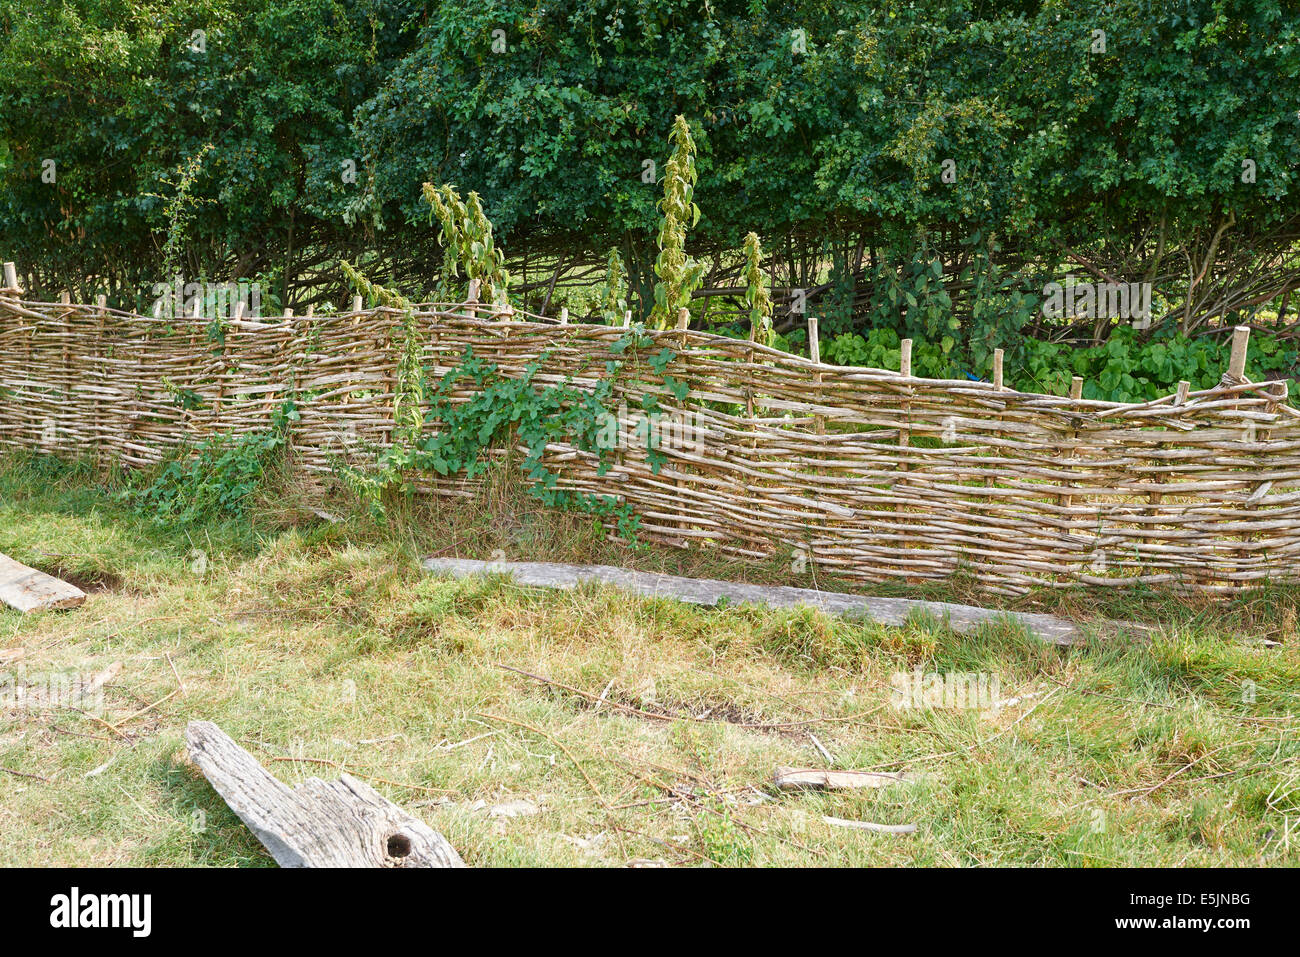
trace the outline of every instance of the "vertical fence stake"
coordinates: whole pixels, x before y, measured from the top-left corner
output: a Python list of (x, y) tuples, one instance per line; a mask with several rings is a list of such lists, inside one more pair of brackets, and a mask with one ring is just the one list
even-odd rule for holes
[[(1158, 488), (1150, 493), (1149, 498), (1150, 507), (1148, 511), (1149, 521), (1142, 537), (1143, 541), (1158, 540), (1157, 528), (1160, 523), (1160, 508), (1163, 502), (1163, 485), (1167, 483), (1168, 477), (1164, 470), (1167, 463), (1162, 454), (1156, 458), (1155, 467), (1158, 471), (1152, 476), (1152, 483)], [(1182, 380), (1178, 383), (1172, 404), (1175, 408), (1183, 406), (1187, 400), (1190, 384), (1188, 380)], [(1156, 444), (1155, 448), (1160, 454), (1168, 449), (1170, 442), (1162, 441)]]
[[(1178, 383), (1173, 402), (1173, 407), (1182, 407), (1186, 402), (1190, 387), (1190, 381), (1182, 380)], [(1151, 493), (1150, 500), (1152, 507), (1159, 507), (1163, 501), (1163, 491), (1155, 491)], [(1162, 470), (1154, 476), (1154, 483), (1161, 486), (1167, 482), (1167, 474)], [(1162, 450), (1167, 449), (1169, 442), (1160, 442), (1158, 448)], [(1158, 515), (1153, 511), (1153, 519)]]
[(1240, 384), (1245, 381), (1244, 371), (1247, 357), (1250, 328), (1246, 326), (1236, 326), (1233, 331), (1229, 364), (1227, 375), (1233, 385)]
[(105, 331), (107, 310), (107, 294), (99, 294), (96, 298), (96, 341), (91, 351), (92, 357), (96, 360), (94, 370), (90, 375), (99, 380), (93, 403), (92, 422), (92, 455), (96, 470), (103, 467), (104, 437), (107, 432), (103, 414), (102, 391), (106, 384), (107, 378), (104, 372), (105, 347), (106, 339)]
[[(1062, 444), (1062, 465), (1067, 466), (1075, 462), (1078, 445), (1079, 430), (1077, 424), (1078, 420), (1072, 417), (1072, 426), (1068, 433), (1069, 440)], [(1070, 395), (1071, 402), (1077, 402), (1081, 400), (1083, 380), (1080, 376), (1073, 376), (1071, 380)], [(1069, 494), (1061, 494), (1059, 501), (1061, 507), (1068, 510), (1073, 506), (1073, 497)], [(1067, 480), (1066, 484), (1067, 488), (1072, 488), (1074, 484)], [(1067, 513), (1065, 520), (1070, 523), (1070, 517)]]
[[(1004, 364), (1004, 349), (994, 349), (993, 360), (992, 383), (996, 391), (1002, 391), (1004, 386), (1004, 378), (1003, 374)], [(983, 487), (992, 488), (995, 483), (994, 476), (986, 476)], [(1001, 427), (1003, 417), (999, 412), (997, 419), (999, 438), (1002, 434)]]
[[(819, 406), (823, 400), (823, 375), (820, 368), (821, 360), (818, 317), (809, 315), (807, 319), (809, 354), (811, 360), (814, 364), (813, 381), (813, 402)], [(806, 524), (805, 528), (807, 537), (805, 550), (809, 566), (813, 561), (813, 542), (811, 531)], [(815, 433), (820, 436), (825, 435), (825, 417), (820, 414), (814, 414)]]
[[(24, 368), (33, 369), (33, 359), (37, 330), (38, 320), (32, 320), (29, 324), (29, 333), (24, 339)], [(18, 284), (16, 265), (12, 262), (6, 262), (4, 265), (5, 285), (14, 295), (16, 299), (21, 299), (22, 291)]]
[[(1245, 367), (1247, 360), (1250, 328), (1246, 326), (1235, 326), (1233, 331), (1228, 369), (1221, 381), (1221, 385), (1239, 385), (1246, 382)], [(1250, 559), (1248, 551), (1244, 548), (1237, 553), (1243, 561)], [(1236, 393), (1232, 408), (1240, 408), (1241, 393)], [(1243, 544), (1251, 540), (1255, 536), (1244, 532), (1241, 536)]]
[[(293, 357), (290, 363), (291, 372), (290, 381), (290, 396), (295, 405), (299, 403), (300, 380), (300, 372), (307, 360), (307, 344), (313, 331), (311, 321), (296, 325), (289, 340), (289, 344)], [(307, 305), (305, 319), (313, 321), (315, 314), (315, 303)]]
[[(71, 308), (71, 294), (66, 289), (61, 292), (60, 302), (66, 308), (60, 319), (66, 329), (62, 349), (62, 359), (64, 380), (61, 410), (67, 424), (61, 431), (67, 436), (75, 436), (77, 415), (73, 403), (73, 385), (81, 378), (75, 374), (71, 345), (73, 333), (73, 317), (77, 314)], [(56, 433), (56, 447), (58, 446), (57, 431)]]
[[(19, 287), (16, 270), (16, 264), (12, 262), (3, 262), (3, 281), (0, 285), (0, 299), (11, 297), (16, 300), (21, 299), (22, 291)], [(5, 405), (4, 401), (0, 399), (0, 409)], [(31, 368), (29, 360), (24, 368)], [(30, 346), (28, 346), (28, 357), (30, 361)]]
[(200, 322), (202, 315), (203, 295), (196, 295), (192, 301), (190, 309), (190, 318), (194, 321), (189, 324), (190, 328), (189, 338), (192, 347), (197, 350), (199, 342)]
[[(267, 404), (265, 408), (265, 414), (269, 421), (272, 420), (276, 403), (277, 392), (272, 390), (267, 392)], [(292, 323), (287, 321), (294, 319), (294, 309), (287, 307), (283, 309), (282, 318), (292, 327)], [(292, 380), (282, 401), (291, 401), (293, 392), (295, 389)]]
[(352, 317), (351, 326), (356, 327), (360, 326), (361, 317), (360, 313), (363, 311), (364, 305), (363, 295), (357, 294), (353, 296), (352, 305)]
[[(814, 402), (820, 404), (822, 396), (823, 377), (819, 367), (821, 362), (819, 334), (819, 319), (810, 315), (807, 319), (808, 330), (810, 359), (817, 368), (813, 374)], [(815, 414), (814, 421), (816, 434), (825, 435), (825, 419), (821, 414)]]
[[(899, 427), (898, 445), (900, 449), (899, 473), (907, 473), (910, 467), (909, 456), (911, 431), (909, 427), (910, 423), (911, 406), (908, 398), (904, 398), (901, 403), (901, 413), (903, 425)], [(900, 376), (910, 378), (912, 374), (912, 352), (913, 340), (904, 338), (900, 344)], [(905, 506), (900, 500), (898, 510), (900, 524), (906, 524)], [(912, 390), (910, 385), (905, 387), (905, 396), (910, 396)]]
[[(1247, 360), (1250, 328), (1246, 326), (1236, 326), (1233, 330), (1228, 368), (1220, 384), (1226, 386), (1240, 385), (1246, 382), (1245, 367)], [(1249, 550), (1244, 547), (1237, 552), (1238, 560), (1243, 564), (1249, 561)], [(1254, 538), (1253, 534), (1243, 531), (1240, 536), (1243, 546)], [(1240, 408), (1241, 393), (1236, 393), (1231, 408)], [(1230, 587), (1236, 584), (1230, 581)]]
[[(912, 339), (902, 339), (900, 345), (900, 376), (910, 378), (912, 374)], [(903, 426), (899, 430), (899, 446), (905, 448), (910, 446), (910, 428)], [(902, 406), (903, 419), (910, 425), (910, 402), (904, 399)], [(902, 468), (906, 472), (908, 462), (904, 456)], [(911, 387), (906, 385), (907, 395), (911, 394)]]
[(468, 284), (465, 313), (466, 317), (472, 319), (477, 318), (478, 312), (476, 308), (480, 289), (480, 281), (477, 279), (471, 279)]
[[(219, 343), (217, 352), (218, 370), (217, 368), (218, 382), (217, 394), (214, 405), (214, 420), (212, 424), (215, 431), (220, 429), (220, 422), (219, 418), (224, 402), (224, 395), (226, 387), (226, 345), (224, 334)], [(245, 303), (241, 297), (235, 303), (232, 321), (236, 324), (244, 319)]]

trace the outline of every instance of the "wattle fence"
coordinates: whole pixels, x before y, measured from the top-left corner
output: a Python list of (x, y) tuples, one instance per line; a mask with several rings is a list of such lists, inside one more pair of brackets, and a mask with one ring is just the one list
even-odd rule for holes
[[(1136, 405), (1014, 392), (994, 383), (920, 379), (899, 371), (833, 366), (720, 336), (683, 330), (646, 333), (656, 345), (619, 352), (630, 372), (619, 377), (614, 396), (634, 410), (652, 393), (670, 422), (684, 424), (659, 444), (665, 461), (656, 473), (637, 441), (625, 442), (601, 476), (596, 455), (562, 443), (548, 448), (546, 460), (564, 488), (617, 497), (633, 507), (645, 538), (758, 558), (781, 550), (827, 574), (860, 581), (937, 580), (965, 571), (990, 590), (1016, 594), (1037, 586), (1156, 584), (1219, 592), (1300, 577), (1300, 414), (1288, 405), (1286, 382), (1244, 382), (1245, 336), (1240, 331), (1221, 387)], [(36, 451), (132, 467), (146, 466), (209, 434), (267, 430), (282, 402), (292, 398), (301, 416), (290, 433), (297, 461), (310, 470), (327, 470), (368, 457), (391, 441), (401, 312), (385, 308), (267, 321), (227, 320), (214, 338), (207, 319), (156, 319), (91, 305), (26, 301), (11, 287), (0, 291), (0, 450)], [(468, 303), (418, 307), (425, 363), (435, 376), (458, 365), (467, 346), (509, 377), (541, 359), (535, 383), (594, 387), (626, 329), (565, 323)], [(470, 495), (465, 479), (431, 477), (431, 494)], [(665, 346), (676, 354), (661, 372), (649, 360)]]

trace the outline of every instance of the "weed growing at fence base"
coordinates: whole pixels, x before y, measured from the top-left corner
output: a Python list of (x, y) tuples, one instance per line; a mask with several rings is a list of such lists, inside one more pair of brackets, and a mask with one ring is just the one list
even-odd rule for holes
[(271, 431), (231, 435), (219, 434), (208, 437), (189, 449), (183, 448), (150, 476), (135, 477), (136, 481), (121, 493), (136, 509), (160, 522), (186, 526), (201, 522), (211, 522), (223, 517), (242, 517), (254, 495), (265, 483), (269, 472), (282, 466), (286, 444), (286, 429), (299, 415), (289, 402), (277, 412)]

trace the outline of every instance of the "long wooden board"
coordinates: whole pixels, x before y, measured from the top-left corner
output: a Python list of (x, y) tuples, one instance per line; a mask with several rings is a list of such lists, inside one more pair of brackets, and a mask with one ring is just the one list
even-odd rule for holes
[(993, 621), (1010, 619), (1045, 641), (1067, 646), (1084, 636), (1080, 628), (1072, 622), (1044, 614), (990, 610), (968, 605), (898, 598), (870, 597), (787, 586), (756, 585), (625, 570), (611, 566), (516, 562), (487, 562), (467, 559), (429, 558), (422, 565), (429, 572), (460, 577), (478, 574), (505, 574), (522, 585), (569, 589), (590, 581), (606, 583), (649, 597), (664, 597), (695, 604), (716, 605), (721, 602), (762, 604), (771, 607), (815, 607), (827, 613), (867, 618), (886, 625), (902, 626), (915, 614), (931, 615), (957, 632), (968, 632)]
[(86, 594), (79, 588), (16, 561), (0, 552), (0, 602), (25, 613), (46, 610), (76, 608), (86, 600)]

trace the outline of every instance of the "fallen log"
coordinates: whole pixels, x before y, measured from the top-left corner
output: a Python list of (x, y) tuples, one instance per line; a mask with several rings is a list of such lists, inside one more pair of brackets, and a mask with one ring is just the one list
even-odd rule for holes
[(864, 788), (879, 788), (911, 780), (900, 773), (861, 771), (840, 771), (813, 769), (797, 769), (780, 767), (775, 771), (774, 784), (779, 790), (821, 789), (828, 790), (846, 790)]
[(807, 606), (832, 614), (869, 619), (884, 625), (902, 626), (916, 614), (929, 615), (962, 634), (994, 621), (1012, 621), (1043, 640), (1066, 646), (1083, 637), (1081, 629), (1072, 622), (1044, 614), (990, 610), (968, 605), (898, 598), (871, 597), (788, 586), (767, 586), (626, 570), (610, 566), (468, 560), (432, 557), (422, 563), (427, 571), (461, 577), (477, 574), (507, 574), (521, 585), (571, 589), (585, 582), (602, 582), (649, 597), (667, 597), (689, 603), (713, 606), (725, 601), (735, 604), (750, 603), (782, 608)]
[(85, 600), (86, 594), (79, 588), (45, 573), (22, 564), (0, 552), (0, 601), (23, 613), (79, 607)]
[(465, 867), (463, 861), (445, 837), (377, 793), (372, 787), (344, 773), (333, 783), (311, 778), (292, 790), (268, 772), (260, 763), (211, 722), (191, 721), (186, 730), (187, 747), (191, 759), (225, 801), (283, 867)]

